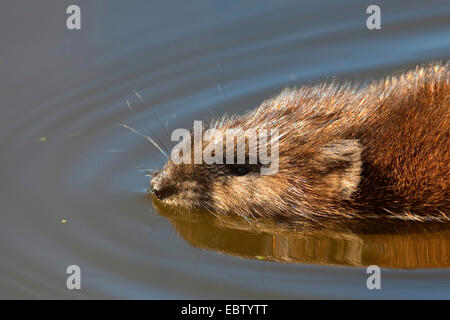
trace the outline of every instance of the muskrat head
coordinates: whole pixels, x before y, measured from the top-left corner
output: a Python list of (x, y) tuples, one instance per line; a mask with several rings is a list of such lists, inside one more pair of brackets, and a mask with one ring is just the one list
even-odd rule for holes
[[(201, 139), (197, 139), (196, 126), (198, 122), (194, 122), (194, 133), (185, 132), (181, 135), (185, 139), (172, 150), (171, 157), (160, 171), (155, 173), (150, 183), (152, 193), (163, 203), (187, 208), (204, 209), (215, 212), (228, 214), (233, 212), (239, 215), (252, 215), (259, 206), (263, 208), (267, 201), (271, 201), (271, 195), (278, 195), (282, 192), (276, 184), (276, 178), (268, 176), (278, 170), (278, 151), (273, 144), (265, 144), (265, 153), (259, 151), (257, 131), (246, 132), (236, 129), (214, 127), (208, 130), (199, 129)], [(278, 138), (264, 132), (265, 141), (269, 143)], [(200, 153), (200, 159), (196, 158)]]
[[(361, 146), (357, 140), (349, 139), (325, 139), (321, 134), (314, 145), (306, 136), (293, 136), (279, 135), (277, 149), (270, 143), (269, 156), (276, 155), (276, 159), (271, 157), (269, 162), (258, 155), (255, 161), (250, 161), (249, 143), (244, 144), (245, 156), (242, 164), (237, 163), (237, 140), (233, 140), (233, 148), (234, 158), (227, 160), (226, 144), (222, 142), (227, 140), (222, 127), (219, 132), (222, 137), (220, 144), (224, 146), (223, 153), (214, 148), (208, 150), (209, 141), (203, 142), (200, 149), (204, 156), (207, 151), (216, 159), (215, 163), (207, 164), (204, 160), (200, 163), (195, 163), (195, 147), (186, 148), (181, 152), (186, 153), (186, 163), (169, 160), (160, 171), (156, 172), (150, 183), (153, 194), (165, 204), (192, 209), (205, 209), (215, 214), (234, 214), (247, 217), (272, 217), (287, 218), (291, 217), (314, 218), (326, 215), (352, 196), (359, 184), (361, 167)], [(277, 160), (277, 166), (272, 165)]]
[(261, 175), (261, 164), (175, 164), (170, 159), (160, 171), (155, 173), (150, 184), (153, 194), (161, 201), (166, 204), (188, 208), (205, 209), (216, 213), (245, 215), (243, 216), (270, 214), (266, 210), (270, 204), (280, 203), (283, 187), (276, 175)]

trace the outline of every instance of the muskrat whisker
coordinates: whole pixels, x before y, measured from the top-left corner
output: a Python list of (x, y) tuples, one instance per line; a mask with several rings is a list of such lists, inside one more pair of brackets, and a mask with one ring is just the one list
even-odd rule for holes
[(220, 82), (217, 86), (217, 87), (219, 90), (222, 96), (222, 107), (226, 106), (225, 105), (226, 97), (225, 92), (223, 88), (221, 83)]
[(149, 169), (147, 170), (145, 170), (145, 176), (148, 177), (153, 177), (155, 173), (156, 172), (160, 170), (153, 169), (155, 170)]
[[(142, 103), (145, 107), (147, 104), (141, 95), (134, 89), (133, 90), (133, 91), (138, 98)], [(164, 126), (163, 128), (162, 122), (158, 115), (154, 112), (151, 112), (154, 114), (161, 129), (164, 131)], [(160, 141), (159, 141), (162, 145), (168, 154), (168, 150), (166, 146)], [(155, 137), (157, 138), (156, 134)], [(159, 140), (158, 138), (157, 140)]]
[(145, 169), (145, 173), (153, 173), (159, 170), (157, 169)]
[(147, 165), (140, 165), (133, 167), (136, 169), (142, 169), (142, 171), (149, 170), (156, 171), (160, 169), (158, 169), (148, 168)]
[(135, 112), (130, 103), (128, 99), (126, 99), (126, 102), (128, 107), (133, 114), (135, 114)]
[(167, 154), (153, 139), (148, 136), (143, 134), (135, 129), (125, 124), (121, 123), (120, 126), (121, 126), (142, 137), (147, 140), (155, 146), (168, 160), (169, 158)]
[[(167, 154), (168, 153), (168, 149), (167, 148), (158, 137), (158, 135), (150, 129), (146, 123), (144, 122), (145, 127), (149, 133), (150, 134), (152, 134), (159, 145), (163, 145), (162, 146)], [(141, 120), (139, 113), (136, 113), (134, 109), (131, 105), (128, 99), (126, 101), (128, 107), (131, 111), (131, 112), (135, 114), (138, 119)]]

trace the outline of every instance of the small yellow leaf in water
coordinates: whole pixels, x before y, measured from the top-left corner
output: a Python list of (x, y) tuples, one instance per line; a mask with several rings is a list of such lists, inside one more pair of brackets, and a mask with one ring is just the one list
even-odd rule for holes
[(46, 137), (42, 137), (40, 139), (39, 138), (40, 142), (44, 142), (48, 140), (47, 139)]
[(256, 258), (260, 260), (264, 260), (266, 258), (262, 256), (255, 256)]
[(66, 219), (62, 219), (61, 222), (62, 223), (67, 223), (67, 220)]

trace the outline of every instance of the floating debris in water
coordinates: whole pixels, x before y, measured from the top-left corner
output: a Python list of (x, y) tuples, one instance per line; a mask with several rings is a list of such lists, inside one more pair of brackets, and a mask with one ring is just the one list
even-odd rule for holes
[(40, 137), (39, 141), (42, 142), (46, 142), (47, 140), (47, 138), (45, 137)]
[(67, 223), (67, 219), (62, 219), (61, 222), (62, 223), (64, 224)]

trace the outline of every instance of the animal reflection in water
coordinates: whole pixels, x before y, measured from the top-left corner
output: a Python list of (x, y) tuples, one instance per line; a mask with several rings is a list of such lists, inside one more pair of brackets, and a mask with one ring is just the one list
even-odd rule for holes
[(421, 223), (409, 224), (401, 223), (398, 228), (392, 226), (392, 221), (382, 227), (377, 223), (378, 228), (374, 230), (353, 228), (355, 230), (341, 229), (324, 228), (317, 230), (304, 227), (299, 228), (291, 225), (281, 225), (272, 221), (248, 221), (240, 217), (216, 216), (197, 211), (188, 212), (165, 205), (152, 196), (153, 205), (158, 213), (169, 220), (181, 238), (193, 246), (239, 257), (246, 258), (289, 263), (304, 263), (333, 265), (360, 266), (377, 265), (381, 267), (410, 269), (411, 268), (437, 268), (450, 267), (450, 227), (441, 225), (432, 225)]

